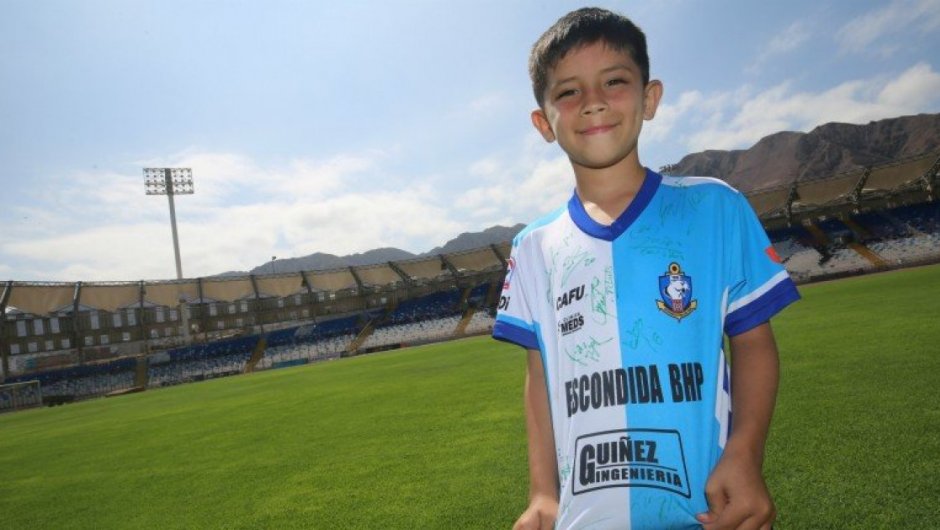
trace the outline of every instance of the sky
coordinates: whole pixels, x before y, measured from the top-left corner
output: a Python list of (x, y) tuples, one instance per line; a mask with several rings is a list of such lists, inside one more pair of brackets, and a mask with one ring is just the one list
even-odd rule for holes
[[(586, 4), (557, 0), (351, 0), (347, 1), (63, 0), (0, 0), (0, 281), (111, 281), (175, 279), (176, 274), (167, 197), (145, 195), (143, 167), (192, 167), (195, 194), (175, 197), (184, 278), (207, 276), (316, 252), (344, 255), (386, 246), (423, 253), (464, 232), (531, 221), (562, 204), (573, 191), (573, 174), (558, 145), (545, 143), (529, 123), (535, 105), (526, 67), (531, 43), (563, 14)], [(940, 0), (839, 1), (653, 0), (595, 2), (632, 18), (648, 35), (652, 77), (662, 80), (666, 91), (655, 119), (646, 123), (640, 140), (640, 160), (653, 170), (704, 149), (746, 149), (765, 136), (781, 130), (806, 131), (831, 121), (861, 124), (895, 116), (940, 112)]]

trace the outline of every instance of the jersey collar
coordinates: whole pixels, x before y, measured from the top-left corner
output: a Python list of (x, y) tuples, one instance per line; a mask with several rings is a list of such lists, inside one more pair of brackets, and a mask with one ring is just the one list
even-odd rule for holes
[(652, 199), (662, 180), (662, 176), (646, 167), (644, 180), (638, 192), (626, 210), (610, 225), (604, 225), (597, 222), (590, 217), (585, 210), (575, 190), (568, 204), (568, 211), (575, 224), (585, 233), (596, 238), (608, 241), (612, 241), (626, 231), (645, 209)]

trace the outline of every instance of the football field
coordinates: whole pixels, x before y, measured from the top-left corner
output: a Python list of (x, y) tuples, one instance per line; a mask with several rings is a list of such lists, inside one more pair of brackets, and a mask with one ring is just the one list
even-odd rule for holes
[[(522, 401), (524, 353), (518, 348), (481, 337), (198, 383), (0, 416), (0, 528), (233, 528), (405, 529), (508, 528), (527, 502), (527, 472)], [(782, 359), (782, 380), (765, 469), (779, 512), (777, 529), (940, 529), (940, 402), (940, 265), (803, 286), (803, 299), (773, 320)]]

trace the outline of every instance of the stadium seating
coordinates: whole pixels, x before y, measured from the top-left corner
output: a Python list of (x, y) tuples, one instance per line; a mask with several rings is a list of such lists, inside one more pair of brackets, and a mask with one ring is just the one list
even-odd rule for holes
[(196, 344), (181, 348), (170, 350), (167, 356), (149, 367), (147, 387), (152, 388), (242, 373), (249, 358), (260, 337), (256, 335), (202, 344)]
[(457, 325), (460, 320), (459, 314), (435, 319), (429, 319), (377, 328), (364, 342), (361, 346), (362, 350), (385, 346), (413, 344), (438, 340), (442, 340), (453, 337)]
[(481, 310), (474, 313), (465, 330), (465, 334), (474, 334), (487, 333), (491, 332), (495, 322), (495, 317), (485, 310)]
[(22, 382), (34, 379), (40, 380), (44, 400), (65, 397), (72, 399), (80, 399), (132, 388), (134, 384), (134, 371), (137, 363), (136, 359), (120, 359), (109, 363), (81, 365), (68, 368), (21, 376), (7, 382)]
[(318, 340), (300, 342), (266, 348), (264, 355), (256, 368), (265, 369), (288, 366), (310, 362), (337, 358), (345, 351), (349, 343), (356, 337), (352, 334), (322, 338)]
[(814, 279), (839, 276), (875, 270), (887, 266), (897, 266), (940, 259), (940, 208), (928, 203), (867, 212), (851, 216), (847, 221), (831, 218), (820, 221), (813, 228), (822, 234), (827, 243), (823, 245), (802, 226), (795, 226), (768, 232), (775, 249), (791, 275), (798, 281), (810, 281)]

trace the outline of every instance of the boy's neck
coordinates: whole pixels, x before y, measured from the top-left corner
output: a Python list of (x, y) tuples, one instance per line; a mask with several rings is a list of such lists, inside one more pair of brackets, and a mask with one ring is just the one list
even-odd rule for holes
[(645, 168), (637, 160), (630, 164), (601, 169), (593, 169), (581, 167), (575, 167), (576, 188), (578, 196), (587, 214), (595, 221), (603, 225), (610, 225), (629, 207), (644, 181), (646, 172)]

